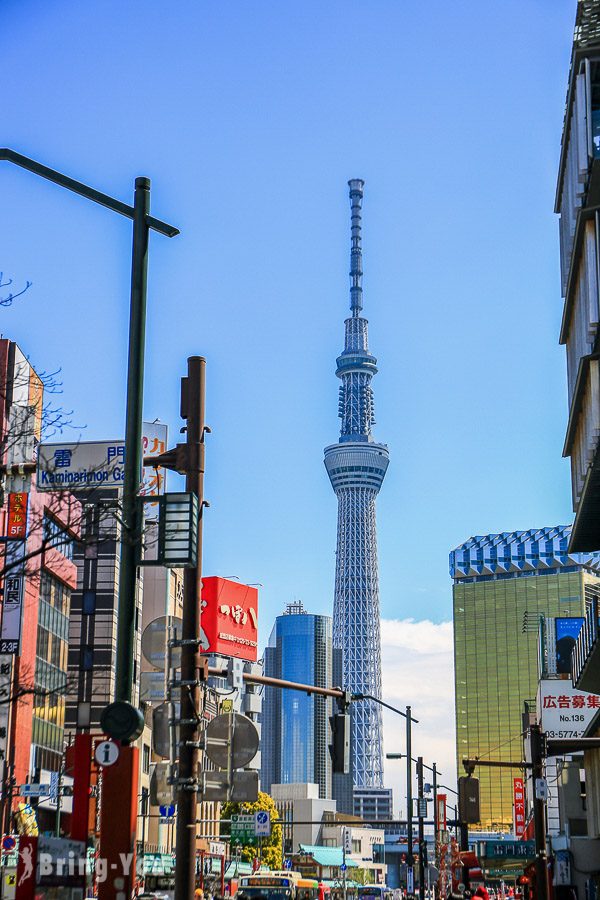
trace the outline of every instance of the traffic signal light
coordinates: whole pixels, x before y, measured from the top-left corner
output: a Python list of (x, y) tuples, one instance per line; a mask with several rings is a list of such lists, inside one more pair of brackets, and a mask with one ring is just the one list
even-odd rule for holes
[(459, 818), (463, 824), (477, 824), (480, 820), (479, 795), (479, 780), (471, 776), (463, 777), (458, 778), (459, 798)]
[(349, 774), (350, 770), (350, 716), (346, 713), (339, 712), (330, 717), (330, 721), (332, 732), (332, 741), (329, 748), (332, 760), (333, 768), (333, 773), (344, 774)]

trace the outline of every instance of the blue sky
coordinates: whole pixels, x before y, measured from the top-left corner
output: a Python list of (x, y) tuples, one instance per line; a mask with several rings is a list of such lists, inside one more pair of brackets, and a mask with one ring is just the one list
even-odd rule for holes
[[(207, 356), (209, 441), (206, 489), (211, 505), (205, 528), (205, 571), (262, 583), (262, 638), (286, 602), (300, 598), (311, 611), (327, 612), (332, 605), (336, 504), (322, 464), (322, 448), (338, 438), (336, 357), (343, 347), (343, 319), (348, 309), (349, 213), (347, 178), (365, 178), (364, 226), (365, 310), (380, 371), (374, 382), (378, 438), (390, 446), (391, 462), (378, 506), (382, 614), (387, 618), (450, 618), (448, 551), (471, 535), (572, 521), (568, 464), (561, 456), (566, 417), (564, 357), (557, 341), (561, 310), (554, 194), (575, 0), (504, 0), (502, 4), (336, 0), (295, 3), (138, 0), (46, 3), (41, 0), (2, 0), (0, 37), (3, 66), (2, 143), (129, 202), (136, 174), (153, 178), (152, 212), (182, 229), (178, 238), (151, 237), (145, 415), (168, 421), (177, 437), (179, 378), (191, 353)], [(85, 440), (123, 434), (131, 223), (3, 163), (0, 169), (0, 270), (35, 284), (24, 299), (2, 315), (2, 328), (42, 370), (62, 366), (65, 404), (86, 427)]]

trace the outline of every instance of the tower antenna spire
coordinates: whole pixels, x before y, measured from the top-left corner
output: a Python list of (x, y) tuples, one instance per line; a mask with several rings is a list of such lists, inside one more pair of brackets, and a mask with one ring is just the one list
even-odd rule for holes
[(349, 193), (351, 204), (351, 235), (350, 278), (351, 282), (350, 291), (350, 308), (354, 317), (358, 317), (362, 309), (362, 277), (363, 273), (362, 266), (361, 214), (364, 183), (363, 179), (351, 179), (348, 183), (350, 189)]
[[(333, 625), (333, 647), (343, 650), (343, 683), (350, 691), (381, 698), (381, 651), (376, 516), (376, 499), (388, 468), (389, 454), (387, 446), (375, 441), (372, 431), (374, 420), (372, 378), (377, 372), (377, 361), (368, 348), (368, 321), (361, 315), (362, 298), (361, 210), (364, 182), (353, 178), (349, 183), (351, 208), (351, 225), (350, 316), (344, 321), (345, 335), (344, 349), (337, 359), (336, 375), (340, 380), (339, 398), (340, 436), (338, 442), (325, 448), (325, 465), (338, 502), (338, 520)], [(352, 717), (352, 777), (354, 786), (363, 795), (368, 790), (382, 791), (383, 783), (382, 720), (380, 707), (375, 701), (368, 700), (356, 705)]]

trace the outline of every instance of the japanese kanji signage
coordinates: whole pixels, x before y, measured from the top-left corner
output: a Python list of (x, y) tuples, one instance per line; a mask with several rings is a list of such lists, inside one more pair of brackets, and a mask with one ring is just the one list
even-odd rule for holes
[(232, 846), (237, 845), (257, 845), (257, 839), (255, 829), (255, 818), (254, 814), (241, 814), (237, 815), (233, 814), (231, 818), (231, 838), (230, 842)]
[(43, 491), (68, 490), (73, 491), (94, 488), (121, 488), (123, 484), (125, 441), (115, 441), (48, 444), (41, 444), (38, 451), (37, 470), (37, 489)]
[(2, 621), (0, 631), (0, 654), (19, 654), (25, 577), (23, 557), (25, 552), (25, 542), (18, 540), (6, 541), (5, 550), (6, 567), (3, 584)]
[[(143, 423), (143, 456), (157, 456), (167, 451), (168, 431), (168, 426), (158, 422), (153, 423)], [(164, 494), (165, 470), (161, 468), (142, 467), (142, 483), (140, 494), (146, 496)]]
[(219, 654), (251, 661), (257, 661), (257, 638), (258, 592), (256, 588), (222, 578), (209, 577), (203, 578), (201, 618), (201, 630), (202, 652)]
[[(43, 491), (67, 490), (72, 491), (94, 488), (122, 488), (124, 476), (125, 442), (121, 440), (109, 441), (41, 444), (38, 450), (37, 469), (37, 489)], [(144, 455), (157, 455), (166, 449), (167, 426), (159, 423), (143, 423), (142, 451)], [(142, 474), (141, 495), (161, 494), (164, 490), (162, 470), (145, 469)]]
[(12, 657), (9, 655), (0, 655), (0, 777), (4, 778), (8, 746), (9, 713), (11, 705), (9, 701), (11, 692), (12, 672)]
[(521, 838), (525, 830), (525, 796), (524, 779), (520, 777), (513, 779), (513, 803), (514, 833), (517, 838)]
[(571, 681), (566, 679), (542, 679), (539, 684), (537, 700), (537, 710), (542, 729), (549, 738), (567, 738), (582, 737), (596, 712), (600, 709), (600, 695), (592, 694), (573, 688)]
[(26, 538), (27, 524), (27, 517), (28, 495), (24, 492), (9, 494), (8, 506), (7, 537), (13, 540), (22, 540)]

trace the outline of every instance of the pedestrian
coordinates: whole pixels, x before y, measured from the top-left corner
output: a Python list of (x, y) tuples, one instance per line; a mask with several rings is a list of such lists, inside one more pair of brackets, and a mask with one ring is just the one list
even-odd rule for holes
[(475, 891), (474, 896), (480, 898), (480, 900), (490, 900), (488, 891), (484, 885), (480, 885)]

